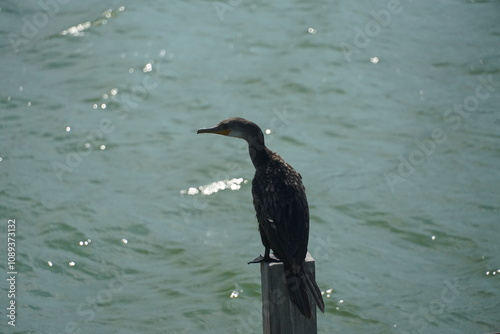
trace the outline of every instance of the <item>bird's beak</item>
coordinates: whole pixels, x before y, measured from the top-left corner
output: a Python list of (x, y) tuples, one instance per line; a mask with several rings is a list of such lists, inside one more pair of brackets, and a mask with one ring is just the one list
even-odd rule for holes
[(197, 134), (204, 133), (210, 133), (223, 135), (227, 135), (232, 131), (229, 129), (221, 129), (220, 127), (216, 126), (217, 127), (209, 128), (203, 128), (198, 130), (197, 133)]

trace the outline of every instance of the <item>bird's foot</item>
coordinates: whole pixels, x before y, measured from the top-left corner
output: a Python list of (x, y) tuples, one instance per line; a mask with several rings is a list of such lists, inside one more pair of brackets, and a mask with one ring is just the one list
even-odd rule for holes
[(260, 255), (253, 260), (247, 263), (250, 264), (255, 263), (270, 262), (281, 262), (280, 260), (273, 255), (269, 256), (264, 256)]
[(255, 263), (259, 263), (264, 262), (264, 257), (261, 255), (260, 255), (253, 260), (247, 263), (250, 264)]

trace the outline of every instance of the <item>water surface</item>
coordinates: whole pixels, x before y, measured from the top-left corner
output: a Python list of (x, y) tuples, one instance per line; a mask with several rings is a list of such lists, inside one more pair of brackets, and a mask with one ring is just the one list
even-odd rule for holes
[[(14, 329), (6, 324), (7, 299), (2, 298), (2, 327), (5, 332), (32, 333), (261, 333), (259, 268), (245, 263), (262, 251), (249, 191), (254, 172), (243, 141), (215, 136), (197, 136), (195, 131), (233, 115), (248, 118), (263, 127), (269, 148), (277, 151), (302, 174), (310, 203), (311, 230), (309, 250), (317, 262), (317, 281), (324, 294), (326, 313), (318, 316), (318, 333), (483, 333), (498, 331), (500, 262), (499, 231), (500, 100), (499, 5), (496, 1), (448, 1), (294, 2), (164, 2), (95, 1), (59, 3), (35, 2), (1, 4), (0, 115), (1, 234), (5, 245), (8, 219), (17, 219), (17, 325)], [(3, 297), (8, 289), (5, 279), (1, 285)], [(8, 261), (2, 245), (2, 264)]]

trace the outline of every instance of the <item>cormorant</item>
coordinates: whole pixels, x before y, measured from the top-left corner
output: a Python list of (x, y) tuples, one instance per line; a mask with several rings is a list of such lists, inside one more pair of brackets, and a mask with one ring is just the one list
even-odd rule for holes
[(256, 124), (245, 119), (237, 117), (232, 117), (221, 121), (216, 127), (199, 129), (197, 133), (211, 133), (241, 138), (248, 142), (249, 152), (253, 164), (256, 170), (252, 183), (252, 189), (253, 201), (262, 242), (265, 248), (264, 257), (260, 256), (248, 263), (269, 262), (277, 261), (270, 257), (270, 249), (284, 265), (287, 285), (291, 300), (305, 317), (312, 318), (311, 304), (308, 295), (312, 296), (317, 306), (324, 312), (324, 303), (313, 274), (307, 271), (304, 266), (308, 243), (309, 225), (309, 208), (301, 175), (297, 172), (276, 153), (272, 152), (265, 146), (263, 133)]

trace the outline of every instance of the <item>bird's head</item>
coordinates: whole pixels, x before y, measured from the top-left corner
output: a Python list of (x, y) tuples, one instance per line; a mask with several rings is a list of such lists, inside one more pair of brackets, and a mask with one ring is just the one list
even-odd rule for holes
[(226, 119), (222, 121), (214, 127), (210, 128), (202, 128), (197, 131), (198, 134), (203, 133), (210, 133), (217, 134), (244, 139), (248, 142), (263, 142), (263, 135), (261, 129), (254, 123), (242, 118), (238, 117), (232, 117)]

